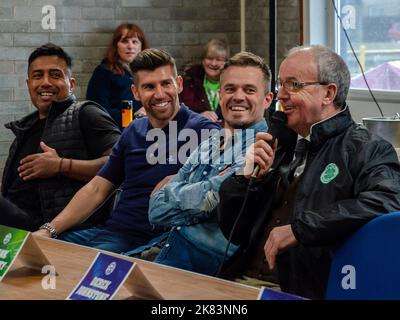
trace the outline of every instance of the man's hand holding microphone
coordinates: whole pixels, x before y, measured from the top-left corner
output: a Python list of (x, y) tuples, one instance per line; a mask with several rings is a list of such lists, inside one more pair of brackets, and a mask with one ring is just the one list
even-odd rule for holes
[[(278, 142), (276, 138), (279, 131), (287, 124), (287, 117), (282, 111), (276, 111), (271, 118), (271, 125), (267, 133), (257, 133), (256, 137), (256, 141), (251, 147), (246, 154), (244, 173), (245, 177), (250, 179), (250, 185), (254, 179), (264, 177), (269, 171), (275, 158), (275, 153), (277, 148)], [(298, 244), (298, 241), (295, 237), (291, 225), (285, 225), (273, 228), (270, 233), (264, 246), (264, 252), (268, 265), (271, 270), (275, 268), (276, 260), (277, 255)]]
[(279, 130), (282, 130), (286, 125), (287, 121), (287, 117), (285, 113), (281, 111), (275, 111), (271, 118), (271, 123), (268, 130), (268, 133), (262, 132), (257, 133), (256, 137), (256, 141), (249, 149), (246, 153), (246, 156), (244, 170), (244, 176), (249, 179), (261, 178), (269, 172), (275, 158), (275, 152), (277, 148), (278, 142), (276, 138), (278, 136)]
[[(245, 163), (244, 168), (244, 175), (247, 179), (264, 177), (269, 171), (273, 163), (275, 156), (275, 152), (277, 145), (278, 141), (270, 134), (265, 132), (260, 132), (256, 134), (256, 142), (250, 146), (246, 153)], [(275, 140), (272, 146), (270, 145), (274, 139)]]

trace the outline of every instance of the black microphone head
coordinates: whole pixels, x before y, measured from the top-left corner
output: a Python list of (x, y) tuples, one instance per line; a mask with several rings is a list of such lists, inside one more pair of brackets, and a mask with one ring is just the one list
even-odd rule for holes
[(268, 134), (269, 132), (272, 136), (274, 138), (267, 143), (271, 145), (271, 146), (274, 144), (275, 140), (279, 133), (286, 125), (287, 123), (287, 117), (285, 113), (281, 111), (275, 111), (272, 115), (270, 119), (270, 125), (268, 129)]
[(284, 112), (280, 111), (276, 111), (272, 114), (271, 119), (271, 126), (272, 124), (279, 125), (286, 125), (287, 123), (287, 116)]

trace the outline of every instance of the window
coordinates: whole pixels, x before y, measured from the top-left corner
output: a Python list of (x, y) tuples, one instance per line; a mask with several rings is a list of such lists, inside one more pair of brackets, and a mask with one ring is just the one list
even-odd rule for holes
[[(400, 23), (395, 25), (400, 18), (399, 0), (335, 0), (334, 2), (345, 26), (357, 55), (365, 59), (364, 65), (366, 73), (384, 63), (397, 64), (400, 59), (400, 39), (395, 38), (400, 27)], [(342, 55), (350, 67), (353, 79), (360, 75), (360, 71), (355, 61), (343, 32), (339, 26), (338, 20), (331, 0), (303, 0), (303, 30), (304, 44), (321, 44), (332, 48)], [(396, 89), (381, 89), (383, 81), (387, 84), (398, 83), (398, 73), (395, 68), (391, 68), (392, 72), (377, 83), (373, 81), (369, 81), (373, 93), (383, 112), (384, 116), (392, 116), (399, 112), (400, 96), (400, 86), (396, 85)], [(352, 116), (356, 122), (362, 123), (362, 118), (380, 116), (381, 113), (368, 90), (363, 87), (358, 89), (354, 88), (354, 79), (347, 101), (351, 108)], [(360, 55), (360, 48), (366, 52)], [(393, 23), (389, 24), (388, 20), (392, 19)], [(370, 20), (378, 17), (378, 20)]]
[[(336, 5), (346, 31), (349, 37), (353, 47), (364, 70), (367, 80), (372, 90), (395, 91), (400, 91), (400, 8), (398, 0), (337, 0)], [(360, 68), (352, 52), (351, 48), (339, 23), (337, 23), (337, 28), (336, 47), (338, 52), (344, 59), (350, 68), (352, 80), (351, 89), (368, 89), (361, 73)], [(327, 1), (332, 5), (331, 1)]]

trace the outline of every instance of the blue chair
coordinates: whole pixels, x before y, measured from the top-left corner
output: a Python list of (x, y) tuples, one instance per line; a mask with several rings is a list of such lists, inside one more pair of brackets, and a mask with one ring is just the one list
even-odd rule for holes
[(394, 212), (374, 219), (361, 228), (350, 237), (337, 251), (332, 262), (328, 284), (326, 299), (343, 300), (383, 300), (400, 299), (400, 212)]

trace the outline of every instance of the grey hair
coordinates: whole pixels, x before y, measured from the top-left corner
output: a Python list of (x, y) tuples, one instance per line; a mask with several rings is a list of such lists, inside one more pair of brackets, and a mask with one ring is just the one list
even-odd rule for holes
[(295, 47), (288, 51), (287, 57), (298, 52), (307, 51), (311, 52), (317, 64), (318, 72), (318, 81), (320, 82), (335, 83), (337, 87), (337, 93), (333, 104), (338, 108), (344, 106), (348, 93), (350, 85), (350, 73), (347, 65), (341, 56), (326, 47), (318, 45), (311, 45), (309, 46), (301, 46)]
[(221, 53), (225, 53), (226, 59), (227, 60), (230, 56), (230, 49), (228, 44), (225, 40), (221, 39), (212, 39), (207, 42), (208, 43), (204, 46), (202, 54), (202, 59), (205, 59), (210, 53), (212, 57), (214, 57)]

